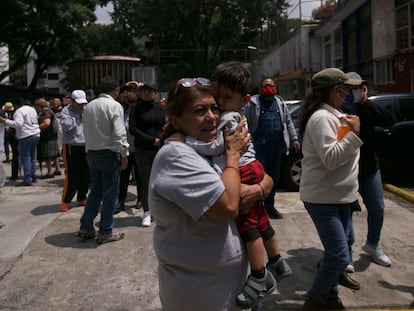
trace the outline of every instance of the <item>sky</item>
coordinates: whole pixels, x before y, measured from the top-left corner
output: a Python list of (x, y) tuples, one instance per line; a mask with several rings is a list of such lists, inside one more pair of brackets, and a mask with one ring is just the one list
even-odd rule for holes
[(287, 11), (289, 19), (290, 18), (299, 18), (300, 13), (299, 6), (299, 2), (301, 2), (302, 16), (302, 20), (309, 20), (311, 19), (312, 11), (314, 8), (321, 6), (321, 2), (325, 2), (326, 1), (316, 0), (290, 0), (288, 1), (291, 6)]
[[(321, 0), (289, 0), (291, 7), (287, 11), (289, 18), (299, 18), (299, 12), (300, 14), (299, 6), (299, 2), (301, 3), (302, 15), (302, 19), (307, 20), (311, 19), (311, 14), (313, 9), (321, 5)], [(97, 23), (102, 24), (107, 24), (111, 23), (111, 19), (109, 13), (113, 11), (113, 7), (111, 1), (108, 6), (104, 7), (97, 6), (95, 13), (97, 17)]]
[(108, 12), (112, 12), (113, 10), (113, 6), (111, 2), (105, 7), (103, 7), (97, 6), (95, 12), (96, 17), (97, 15), (97, 19), (96, 23), (103, 24), (108, 24), (112, 23), (111, 18)]

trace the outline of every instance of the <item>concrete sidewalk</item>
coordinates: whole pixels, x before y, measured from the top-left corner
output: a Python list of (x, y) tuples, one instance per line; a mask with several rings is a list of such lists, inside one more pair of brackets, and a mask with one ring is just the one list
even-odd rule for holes
[[(79, 228), (79, 220), (84, 207), (73, 207), (68, 213), (59, 213), (59, 207), (63, 177), (39, 181), (34, 187), (15, 187), (9, 182), (0, 191), (0, 223), (4, 224), (0, 231), (0, 310), (161, 310), (158, 295), (157, 264), (152, 245), (152, 228), (140, 227), (142, 211), (130, 208), (116, 216), (116, 230), (125, 231), (125, 240), (99, 246), (93, 241), (79, 242), (75, 234)], [(340, 287), (340, 295), (345, 307), (359, 309), (397, 308), (414, 308), (414, 211), (413, 204), (387, 192), (385, 221), (382, 236), (382, 246), (393, 261), (392, 267), (386, 268), (375, 264), (360, 249), (366, 234), (366, 209), (354, 217), (356, 237), (353, 255), (357, 272), (352, 276), (361, 283), (361, 290), (355, 291)], [(297, 193), (279, 193), (276, 198), (278, 207), (285, 216), (284, 220), (271, 220), (280, 240), (282, 252), (294, 271), (293, 275), (279, 284), (279, 293), (275, 293), (263, 300), (261, 310), (300, 310), (315, 273), (317, 263), (322, 255), (322, 247), (314, 226), (300, 201)], [(134, 187), (130, 186), (129, 201), (126, 206), (135, 206)]]

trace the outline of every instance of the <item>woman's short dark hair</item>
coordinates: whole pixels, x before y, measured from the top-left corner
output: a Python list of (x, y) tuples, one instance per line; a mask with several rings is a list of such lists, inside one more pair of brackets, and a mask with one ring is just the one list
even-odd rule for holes
[(109, 93), (113, 91), (117, 88), (119, 87), (119, 85), (118, 81), (114, 78), (110, 76), (109, 76), (102, 78), (100, 85), (100, 92), (103, 93)]

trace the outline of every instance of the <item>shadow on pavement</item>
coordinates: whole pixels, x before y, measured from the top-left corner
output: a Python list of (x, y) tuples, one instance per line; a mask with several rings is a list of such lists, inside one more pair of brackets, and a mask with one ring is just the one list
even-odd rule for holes
[(94, 249), (98, 247), (99, 245), (97, 244), (95, 239), (83, 240), (79, 238), (76, 236), (76, 232), (71, 232), (69, 233), (64, 233), (53, 235), (51, 235), (45, 238), (45, 240), (47, 243), (57, 247), (67, 248), (88, 249)]
[(48, 214), (52, 214), (61, 213), (59, 209), (59, 205), (58, 204), (54, 204), (52, 205), (47, 205), (39, 206), (31, 210), (31, 214), (35, 216), (39, 216)]
[[(396, 290), (401, 292), (410, 293), (414, 298), (414, 286), (398, 285), (394, 285), (386, 281), (380, 280), (377, 282), (383, 287), (389, 289)], [(414, 307), (414, 300), (410, 305), (410, 307)]]
[[(323, 253), (321, 249), (312, 247), (310, 248), (301, 248), (288, 250), (287, 253), (289, 256), (286, 260), (293, 270), (293, 274), (289, 277), (280, 281), (278, 284), (278, 288), (279, 294), (275, 295), (271, 295), (263, 299), (260, 310), (300, 310), (303, 304), (307, 291), (311, 287), (316, 271), (316, 266)], [(307, 257), (307, 261), (303, 259)]]

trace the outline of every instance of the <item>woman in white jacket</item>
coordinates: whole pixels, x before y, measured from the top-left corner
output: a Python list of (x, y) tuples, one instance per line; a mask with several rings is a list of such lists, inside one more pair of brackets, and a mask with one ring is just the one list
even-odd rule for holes
[[(324, 252), (322, 264), (317, 273), (302, 310), (343, 310), (344, 306), (338, 296), (338, 278), (349, 262), (349, 252), (346, 235), (351, 214), (350, 210), (353, 205), (358, 203), (357, 199), (358, 189), (358, 171), (359, 149), (363, 142), (358, 137), (360, 125), (359, 118), (355, 116), (347, 116), (339, 110), (350, 91), (350, 86), (361, 84), (360, 80), (348, 79), (341, 70), (334, 68), (329, 68), (316, 73), (312, 78), (312, 91), (307, 97), (304, 105), (300, 128), (303, 137), (302, 150), (303, 154), (300, 190), (300, 195), (306, 209), (314, 222), (324, 248)], [(338, 136), (341, 121), (346, 123), (349, 127), (349, 132), (343, 137)]]

